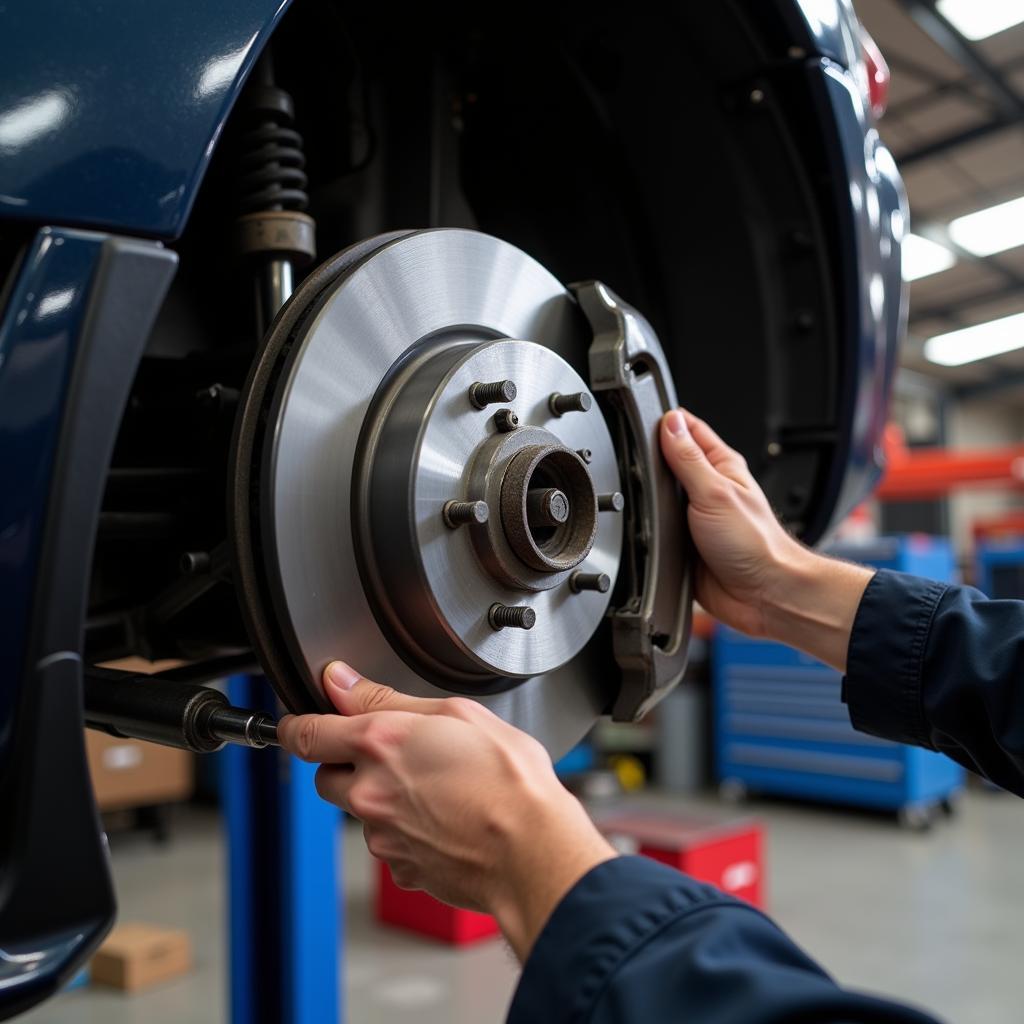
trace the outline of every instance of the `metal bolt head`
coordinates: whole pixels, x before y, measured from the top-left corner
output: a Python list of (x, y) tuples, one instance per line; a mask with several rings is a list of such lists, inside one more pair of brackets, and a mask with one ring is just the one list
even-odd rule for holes
[(625, 499), (621, 492), (610, 492), (612, 493), (598, 495), (598, 509), (602, 512), (622, 512), (625, 505)]
[(556, 488), (531, 488), (527, 493), (527, 521), (531, 527), (556, 527), (564, 523), (568, 520), (570, 508), (567, 496), (560, 490)]
[(586, 392), (570, 394), (562, 394), (555, 392), (549, 398), (549, 408), (554, 416), (559, 417), (569, 412), (586, 412), (591, 409), (593, 402), (592, 396)]
[(493, 417), (495, 425), (500, 432), (510, 432), (518, 428), (519, 424), (519, 419), (516, 413), (510, 409), (500, 409)]
[(477, 409), (483, 409), (492, 404), (511, 402), (517, 398), (517, 389), (515, 383), (510, 380), (501, 380), (487, 383), (477, 382), (471, 383), (468, 394), (470, 401)]
[(575, 594), (584, 591), (593, 591), (606, 594), (610, 587), (610, 577), (604, 573), (588, 573), (577, 571), (572, 573), (569, 579), (569, 587)]
[(489, 517), (489, 507), (485, 501), (457, 501), (453, 500), (445, 503), (442, 510), (442, 515), (446, 526), (453, 529), (463, 525), (481, 525), (487, 522)]
[(495, 631), (508, 627), (513, 628), (532, 629), (536, 622), (536, 614), (531, 606), (509, 606), (498, 603), (491, 605), (488, 614), (488, 622)]
[(592, 461), (593, 455), (592, 450), (588, 448), (583, 448), (576, 450), (576, 453), (584, 463), (589, 465)]

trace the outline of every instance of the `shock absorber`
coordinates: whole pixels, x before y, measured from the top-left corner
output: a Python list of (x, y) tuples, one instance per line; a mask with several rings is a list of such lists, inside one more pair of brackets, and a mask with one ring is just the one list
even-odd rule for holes
[(267, 52), (260, 58), (245, 96), (245, 126), (241, 138), (241, 155), (239, 161), (239, 216), (236, 223), (238, 250), (256, 266), (256, 317), (258, 334), (262, 337), (276, 313), (293, 291), (295, 270), (315, 258), (315, 222), (305, 211), (309, 204), (302, 137), (294, 127), (294, 104), (290, 94), (275, 84), (271, 53)]

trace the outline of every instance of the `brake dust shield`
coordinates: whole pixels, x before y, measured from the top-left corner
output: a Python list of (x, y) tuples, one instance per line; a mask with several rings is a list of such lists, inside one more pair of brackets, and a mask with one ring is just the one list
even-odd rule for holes
[[(327, 709), (319, 678), (329, 660), (343, 658), (367, 676), (408, 693), (427, 696), (470, 695), (559, 754), (576, 742), (598, 718), (621, 702), (622, 673), (615, 630), (601, 630), (614, 592), (637, 613), (645, 581), (636, 577), (636, 562), (617, 590), (624, 532), (642, 525), (626, 505), (645, 496), (623, 481), (619, 452), (589, 382), (594, 363), (595, 324), (612, 309), (610, 292), (575, 296), (538, 263), (508, 243), (473, 231), (442, 229), (380, 236), (348, 249), (310, 274), (279, 314), (247, 384), (236, 429), (230, 496), (238, 587), (251, 638), (276, 689), (291, 710)], [(659, 634), (673, 649), (672, 684), (681, 672), (688, 626), (688, 589), (683, 586), (686, 612)]]

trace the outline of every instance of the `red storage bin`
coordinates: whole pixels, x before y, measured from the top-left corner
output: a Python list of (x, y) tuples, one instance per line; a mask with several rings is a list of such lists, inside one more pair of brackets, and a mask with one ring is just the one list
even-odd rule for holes
[(763, 825), (754, 819), (725, 822), (711, 821), (650, 812), (635, 812), (609, 816), (597, 821), (598, 828), (620, 849), (627, 848), (684, 872), (697, 880), (709, 883), (764, 910), (764, 894)]
[(466, 945), (501, 934), (496, 921), (491, 915), (449, 906), (423, 891), (406, 891), (396, 885), (386, 864), (379, 862), (376, 914), (378, 921), (435, 938), (453, 945)]

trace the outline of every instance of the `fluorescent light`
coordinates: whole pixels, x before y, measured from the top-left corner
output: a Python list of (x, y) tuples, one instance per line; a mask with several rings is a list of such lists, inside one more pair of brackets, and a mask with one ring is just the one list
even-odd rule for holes
[(977, 256), (985, 256), (1024, 244), (1024, 196), (971, 214), (954, 219), (949, 225), (949, 237), (959, 246)]
[(945, 366), (957, 366), (1009, 352), (1024, 347), (1024, 313), (1018, 313), (1006, 317), (932, 337), (925, 342), (924, 353), (928, 361)]
[(940, 14), (946, 18), (955, 28), (969, 40), (979, 40), (995, 34), (1024, 21), (1024, 0), (938, 0), (936, 6)]
[(951, 250), (929, 239), (910, 233), (903, 239), (901, 252), (902, 276), (905, 281), (912, 281), (948, 269), (956, 263), (956, 256)]

